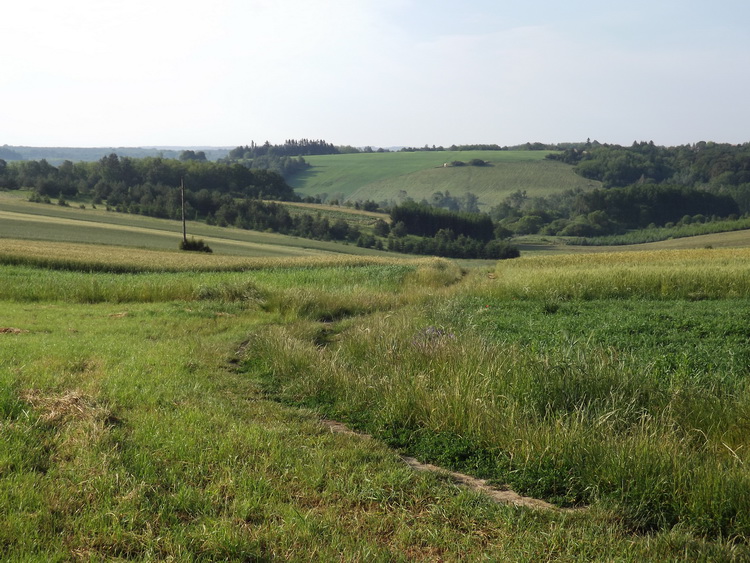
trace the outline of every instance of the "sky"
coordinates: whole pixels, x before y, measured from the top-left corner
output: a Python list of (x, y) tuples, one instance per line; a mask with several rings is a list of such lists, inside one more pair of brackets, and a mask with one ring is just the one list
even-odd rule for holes
[(154, 146), (231, 146), (306, 138), (342, 145), (382, 147), (493, 143), (505, 146), (531, 142), (556, 143), (592, 140), (627, 145), (640, 140), (670, 146), (706, 141), (739, 143), (750, 142), (750, 3), (745, 0), (633, 0), (609, 3), (598, 0), (538, 1), (478, 0), (158, 0), (8, 0), (0, 11), (0, 145), (95, 147)]

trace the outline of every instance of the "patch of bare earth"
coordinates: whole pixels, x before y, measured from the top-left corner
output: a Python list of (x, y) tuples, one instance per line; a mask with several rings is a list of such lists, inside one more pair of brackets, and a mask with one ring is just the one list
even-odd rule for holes
[(9, 334), (18, 334), (27, 333), (30, 331), (26, 330), (12, 327), (0, 327), (0, 333)]
[[(402, 460), (414, 470), (432, 472), (450, 476), (455, 483), (486, 495), (495, 502), (529, 508), (562, 512), (566, 512), (575, 509), (568, 509), (560, 508), (543, 500), (521, 495), (509, 488), (502, 488), (491, 485), (485, 480), (476, 478), (462, 473), (452, 471), (430, 464), (422, 463), (413, 457), (401, 456)], [(321, 420), (322, 424), (332, 432), (358, 436), (364, 438), (373, 438), (369, 435), (352, 430), (342, 423), (330, 420)]]

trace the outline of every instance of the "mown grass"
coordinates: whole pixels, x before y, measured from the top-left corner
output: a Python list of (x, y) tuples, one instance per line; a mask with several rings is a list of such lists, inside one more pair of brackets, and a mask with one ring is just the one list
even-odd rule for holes
[(398, 195), (401, 190), (405, 191), (414, 201), (429, 200), (435, 192), (450, 193), (454, 198), (470, 192), (478, 197), (480, 210), (487, 212), (513, 193), (519, 191), (524, 191), (530, 196), (545, 196), (571, 189), (590, 189), (598, 184), (574, 174), (568, 165), (559, 162), (543, 160), (508, 161), (498, 160), (487, 166), (478, 167), (469, 166), (428, 169), (393, 178), (389, 178), (364, 185), (349, 197), (354, 200), (398, 201)]
[[(731, 313), (747, 306), (745, 296), (692, 301), (659, 297), (569, 297), (513, 293), (526, 282), (521, 267), (511, 280), (481, 269), (467, 274), (447, 260), (404, 263), (276, 264), (249, 272), (106, 274), (0, 265), (0, 287), (15, 286), (15, 293), (1, 296), (0, 326), (19, 329), (0, 333), (0, 558), (11, 560), (449, 560), (740, 560), (747, 557), (746, 386), (743, 316)], [(316, 421), (322, 414), (344, 418), (408, 452), (496, 479), (565, 504), (588, 503), (588, 511), (555, 513), (497, 505), (438, 476), (413, 473), (382, 441), (332, 434)], [(162, 286), (186, 289), (159, 297), (143, 295), (122, 302), (120, 292), (141, 277)], [(104, 286), (98, 303), (79, 301), (72, 289), (88, 277)], [(33, 276), (60, 292), (34, 299)], [(745, 260), (741, 254), (714, 257), (727, 272)], [(530, 259), (525, 276), (559, 279)], [(675, 269), (699, 259), (687, 254), (671, 257)], [(595, 279), (600, 264), (595, 256), (587, 266)]]
[[(149, 226), (120, 225), (118, 214), (113, 212), (94, 221), (78, 219), (49, 217), (39, 214), (4, 214), (0, 210), (0, 237), (13, 240), (122, 246), (155, 250), (177, 250), (182, 239), (181, 228), (177, 222), (154, 219), (159, 223)], [(270, 257), (320, 256), (326, 254), (375, 255), (388, 256), (388, 252), (381, 252), (346, 244), (229, 228), (207, 226), (203, 224), (191, 223), (188, 229), (189, 235), (201, 237), (209, 243), (215, 254), (225, 256)]]

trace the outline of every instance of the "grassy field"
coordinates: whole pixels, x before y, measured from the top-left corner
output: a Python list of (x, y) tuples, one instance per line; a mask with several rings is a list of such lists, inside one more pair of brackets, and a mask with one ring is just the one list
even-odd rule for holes
[[(468, 191), (478, 196), (482, 208), (487, 209), (503, 200), (507, 195), (518, 190), (526, 190), (530, 196), (544, 195), (578, 187), (588, 188), (599, 184), (576, 175), (570, 166), (557, 162), (545, 160), (546, 151), (447, 151), (443, 152), (411, 152), (329, 155), (305, 157), (312, 167), (288, 180), (299, 194), (316, 196), (322, 194), (341, 200), (397, 200), (400, 191), (404, 191), (415, 200), (427, 199), (436, 191), (448, 191), (454, 196), (460, 196)], [(466, 166), (444, 168), (443, 164), (458, 160), (466, 162), (476, 158), (489, 162), (491, 166), (483, 167)]]
[(750, 256), (747, 250), (705, 250), (542, 257), (503, 262), (484, 280), (475, 275), (436, 299), (329, 328), (323, 346), (315, 333), (288, 327), (270, 327), (249, 367), (263, 379), (269, 391), (289, 404), (303, 405), (371, 432), (392, 446), (429, 461), (513, 486), (516, 490), (569, 506), (584, 506), (611, 511), (626, 528), (637, 533), (688, 532), (697, 538), (735, 538), (739, 554), (750, 535), (750, 476), (747, 472), (748, 360), (747, 356)]
[[(182, 226), (180, 222), (135, 215), (111, 212), (101, 209), (66, 207), (50, 204), (31, 203), (25, 200), (23, 192), (0, 192), (0, 237), (15, 239), (77, 243), (90, 243), (165, 250), (176, 250), (182, 238)], [(201, 222), (188, 221), (187, 235), (204, 239), (216, 254), (251, 257), (278, 257), (317, 256), (329, 254), (346, 254), (372, 256), (389, 254), (351, 245), (231, 228), (214, 227)], [(366, 215), (356, 214), (353, 222), (370, 224), (374, 220)]]
[[(746, 560), (750, 555), (750, 475), (748, 469), (750, 250), (712, 249), (527, 257), (465, 272), (447, 260), (400, 260), (351, 256), (276, 258), (224, 256), (219, 263), (175, 261), (176, 252), (106, 247), (108, 272), (92, 246), (36, 241), (22, 260), (0, 262), (0, 560), (27, 561), (108, 560), (509, 560)], [(500, 504), (441, 475), (415, 472), (398, 456), (399, 452), (463, 471), (576, 510), (541, 510)], [(330, 433), (320, 417), (338, 418), (374, 437)], [(22, 244), (5, 256), (23, 256)]]
[(691, 249), (732, 248), (742, 248), (750, 246), (750, 230), (731, 231), (661, 240), (654, 242), (644, 242), (624, 245), (602, 246), (567, 244), (565, 237), (552, 237), (540, 235), (526, 235), (513, 238), (513, 243), (528, 254), (541, 254), (564, 253), (568, 254), (643, 251)]
[[(180, 222), (106, 211), (102, 209), (80, 208), (75, 204), (69, 207), (28, 202), (28, 192), (15, 191), (7, 192), (0, 191), (0, 237), (11, 239), (0, 252), (6, 263), (23, 262), (25, 252), (40, 253), (30, 241), (36, 241), (42, 249), (47, 241), (73, 244), (50, 254), (48, 265), (64, 261), (70, 253), (86, 256), (94, 252), (101, 256), (100, 264), (137, 262), (142, 265), (145, 261), (136, 259), (139, 253), (148, 254), (148, 250), (176, 250), (182, 235)], [(284, 258), (347, 255), (393, 258), (406, 256), (356, 246), (232, 228), (215, 227), (196, 222), (188, 222), (188, 235), (203, 238), (215, 252), (213, 256), (178, 258), (179, 252), (170, 255), (166, 263), (188, 261), (200, 269), (216, 267), (232, 257), (261, 258)], [(513, 243), (525, 254), (591, 253), (640, 250), (741, 247), (750, 246), (750, 230), (703, 235), (616, 247), (594, 246), (566, 246), (562, 240), (537, 235), (514, 238)], [(292, 213), (320, 213), (332, 222), (341, 217), (365, 232), (371, 231), (374, 221), (386, 215), (342, 207), (297, 203), (288, 205)], [(76, 243), (107, 245), (107, 252), (85, 248), (74, 250)], [(114, 262), (109, 258), (114, 246), (124, 247)], [(460, 261), (467, 265), (486, 264), (486, 261)]]

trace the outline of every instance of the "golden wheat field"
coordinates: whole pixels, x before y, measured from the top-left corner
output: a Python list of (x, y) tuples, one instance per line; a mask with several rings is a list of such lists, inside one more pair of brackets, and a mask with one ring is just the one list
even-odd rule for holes
[(588, 298), (663, 297), (693, 299), (727, 297), (745, 297), (750, 295), (750, 249), (744, 248), (661, 250), (532, 256), (498, 263), (495, 269), (494, 291), (522, 296), (561, 298)]
[(34, 265), (62, 268), (125, 271), (236, 271), (280, 267), (318, 267), (356, 265), (382, 265), (414, 261), (415, 258), (370, 257), (338, 254), (323, 254), (311, 256), (283, 257), (249, 257), (203, 253), (188, 253), (176, 251), (164, 251), (126, 247), (14, 239), (4, 239), (0, 252), (0, 263)]

